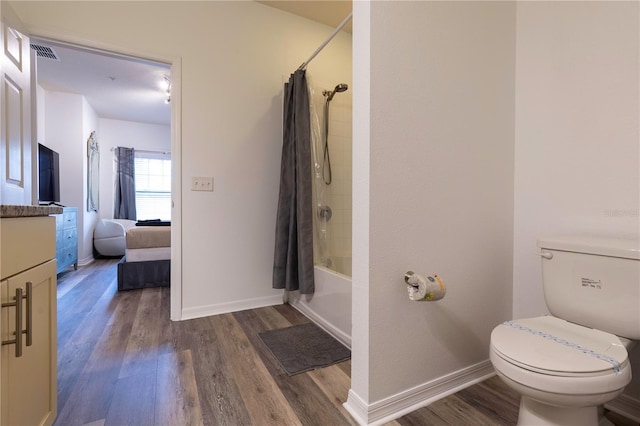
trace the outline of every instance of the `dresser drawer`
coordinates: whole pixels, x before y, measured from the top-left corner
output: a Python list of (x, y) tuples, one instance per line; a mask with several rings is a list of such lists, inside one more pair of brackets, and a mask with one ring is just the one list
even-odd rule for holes
[(76, 263), (77, 259), (77, 248), (75, 246), (62, 249), (56, 253), (56, 258), (58, 262), (58, 269), (62, 270), (72, 264)]
[(61, 233), (61, 239), (57, 243), (59, 248), (66, 248), (77, 245), (77, 231), (76, 227), (71, 229), (64, 229)]
[(75, 211), (65, 211), (62, 216), (63, 222), (63, 228), (66, 229), (72, 228), (76, 228), (77, 216), (77, 212)]

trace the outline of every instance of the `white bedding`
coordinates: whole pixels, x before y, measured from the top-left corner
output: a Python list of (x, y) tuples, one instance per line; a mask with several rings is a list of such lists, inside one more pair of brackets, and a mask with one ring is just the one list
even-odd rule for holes
[(125, 251), (126, 261), (129, 262), (138, 262), (158, 260), (170, 260), (171, 248), (169, 247), (154, 247), (150, 248), (131, 249), (127, 248)]

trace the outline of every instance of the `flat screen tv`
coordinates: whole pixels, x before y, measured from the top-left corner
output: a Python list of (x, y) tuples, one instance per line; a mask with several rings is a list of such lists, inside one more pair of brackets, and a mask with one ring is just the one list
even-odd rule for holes
[(51, 149), (41, 144), (38, 144), (38, 180), (39, 184), (38, 189), (39, 204), (43, 204), (60, 203), (59, 169), (59, 154)]

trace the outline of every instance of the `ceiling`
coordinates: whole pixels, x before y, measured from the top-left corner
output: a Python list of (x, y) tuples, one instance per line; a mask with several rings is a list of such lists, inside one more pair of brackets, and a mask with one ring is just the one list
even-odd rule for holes
[[(46, 90), (65, 92), (83, 95), (99, 117), (120, 120), (169, 125), (171, 113), (170, 104), (164, 103), (168, 96), (162, 85), (166, 77), (170, 79), (170, 69), (168, 65), (46, 41), (34, 39), (31, 43), (52, 49), (57, 59), (38, 56), (37, 65), (37, 74), (38, 84)], [(351, 1), (321, 1), (311, 0), (289, 1), (267, 1), (258, 2), (333, 27), (338, 26), (351, 11), (352, 7)], [(351, 22), (344, 29), (351, 33)]]
[(58, 59), (52, 59), (38, 55), (37, 64), (37, 79), (40, 86), (47, 90), (72, 93), (83, 95), (99, 116), (103, 118), (170, 125), (171, 105), (164, 102), (169, 96), (162, 84), (166, 81), (165, 76), (170, 79), (170, 69), (168, 65), (150, 62), (127, 57), (121, 57), (110, 54), (36, 40), (31, 40), (32, 45), (51, 49)]

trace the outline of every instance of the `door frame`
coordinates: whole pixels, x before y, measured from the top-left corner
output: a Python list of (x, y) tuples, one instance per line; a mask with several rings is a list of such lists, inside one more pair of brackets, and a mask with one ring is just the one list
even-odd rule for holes
[[(170, 125), (171, 139), (172, 180), (171, 187), (172, 194), (171, 239), (171, 256), (170, 319), (174, 321), (183, 320), (182, 297), (182, 160), (181, 151), (182, 143), (181, 118), (182, 114), (181, 91), (181, 79), (182, 60), (180, 56), (160, 56), (138, 51), (121, 46), (110, 45), (92, 40), (46, 31), (35, 31), (26, 34), (33, 39), (59, 44), (120, 57), (124, 59), (142, 60), (171, 66), (171, 121)], [(32, 82), (32, 91), (35, 91), (35, 78)], [(33, 141), (37, 140), (37, 135), (33, 135)], [(33, 112), (36, 107), (34, 99)]]

